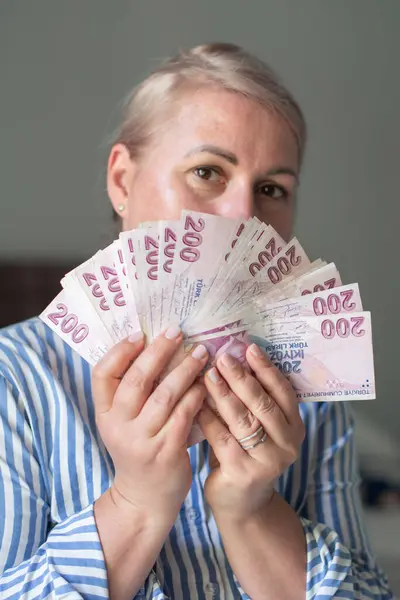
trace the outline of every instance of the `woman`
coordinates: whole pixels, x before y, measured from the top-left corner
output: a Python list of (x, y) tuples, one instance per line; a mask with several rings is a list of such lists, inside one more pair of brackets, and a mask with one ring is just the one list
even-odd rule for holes
[[(370, 554), (360, 518), (352, 423), (346, 406), (339, 403), (299, 405), (289, 383), (254, 344), (246, 352), (254, 377), (232, 357), (224, 354), (200, 384), (197, 377), (207, 361), (207, 352), (201, 345), (158, 386), (154, 384), (183, 341), (180, 330), (171, 326), (145, 350), (143, 340), (136, 336), (115, 346), (93, 370), (36, 318), (5, 330), (0, 341), (1, 369), (0, 407), (3, 431), (1, 438), (0, 521), (1, 598), (108, 598), (122, 600), (144, 597), (153, 599), (242, 598), (284, 600), (308, 598), (392, 598), (385, 579)], [(234, 218), (255, 216), (271, 224), (286, 240), (290, 235), (305, 136), (304, 120), (298, 105), (265, 64), (232, 45), (217, 44), (198, 47), (167, 62), (136, 89), (127, 103), (124, 118), (109, 155), (107, 179), (109, 197), (126, 230), (143, 221), (178, 218), (182, 207)], [(186, 450), (187, 436), (196, 419), (208, 441)], [(222, 420), (203, 401), (208, 390)]]

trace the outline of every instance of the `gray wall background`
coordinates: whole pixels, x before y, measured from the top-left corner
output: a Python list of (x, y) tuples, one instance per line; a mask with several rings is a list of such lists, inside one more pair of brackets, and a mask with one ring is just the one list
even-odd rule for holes
[(301, 186), (296, 233), (310, 256), (336, 261), (345, 282), (359, 281), (365, 308), (372, 310), (378, 396), (375, 402), (357, 404), (356, 410), (382, 433), (380, 440), (390, 436), (396, 444), (400, 429), (400, 405), (398, 376), (399, 304), (400, 291), (398, 233), (400, 222), (399, 176), (400, 146), (399, 112), (400, 108), (400, 2), (396, 0), (261, 0), (244, 2), (240, 0), (164, 0), (108, 1), (2, 0), (0, 4), (0, 172), (1, 176), (0, 259), (28, 257), (84, 259), (109, 241), (110, 212), (104, 191), (105, 138), (115, 122), (117, 105), (126, 92), (165, 56), (182, 46), (217, 40), (238, 42), (273, 64), (302, 104), (309, 124), (309, 144)]

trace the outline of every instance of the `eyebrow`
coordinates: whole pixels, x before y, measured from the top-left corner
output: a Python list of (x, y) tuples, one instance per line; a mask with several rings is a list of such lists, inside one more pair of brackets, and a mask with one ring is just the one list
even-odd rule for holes
[(217, 146), (206, 144), (204, 145), (201, 145), (196, 147), (188, 152), (185, 156), (185, 158), (189, 157), (195, 154), (204, 152), (214, 154), (225, 159), (229, 162), (237, 166), (239, 162), (237, 157), (232, 153)]
[(276, 167), (271, 169), (266, 172), (266, 175), (269, 176), (279, 175), (281, 174), (293, 176), (298, 183), (299, 179), (299, 176), (297, 172), (293, 169), (289, 167), (287, 167), (281, 166), (283, 167)]
[[(239, 161), (235, 154), (228, 151), (217, 146), (208, 144), (204, 144), (196, 147), (189, 151), (185, 156), (185, 159), (195, 154), (200, 153), (210, 153), (220, 157), (226, 160), (232, 164), (236, 166), (239, 164)], [(278, 166), (266, 171), (265, 176), (270, 176), (279, 175), (283, 174), (293, 176), (298, 183), (299, 178), (298, 173), (293, 169), (289, 167), (283, 166)]]

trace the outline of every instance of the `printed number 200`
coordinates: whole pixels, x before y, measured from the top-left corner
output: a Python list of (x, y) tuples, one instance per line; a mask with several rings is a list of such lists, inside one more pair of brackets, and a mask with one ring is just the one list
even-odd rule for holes
[(182, 241), (184, 246), (180, 252), (180, 258), (186, 262), (195, 262), (200, 258), (200, 253), (197, 246), (201, 245), (203, 239), (200, 233), (205, 228), (205, 221), (201, 218), (198, 219), (197, 223), (189, 216), (187, 216), (185, 222), (185, 230), (186, 232), (183, 236)]
[(62, 332), (66, 334), (71, 334), (71, 338), (74, 343), (79, 344), (85, 340), (89, 333), (89, 329), (87, 325), (83, 324), (78, 324), (78, 318), (75, 314), (71, 313), (68, 314), (68, 308), (65, 304), (59, 303), (56, 308), (60, 312), (53, 312), (48, 315), (49, 320), (53, 322), (56, 326), (60, 326)]
[(350, 319), (344, 318), (340, 318), (335, 322), (329, 319), (325, 319), (321, 324), (321, 333), (325, 339), (333, 339), (337, 335), (342, 338), (346, 338), (350, 336), (361, 337), (366, 333), (365, 329), (360, 329), (364, 322), (364, 317), (351, 317)]

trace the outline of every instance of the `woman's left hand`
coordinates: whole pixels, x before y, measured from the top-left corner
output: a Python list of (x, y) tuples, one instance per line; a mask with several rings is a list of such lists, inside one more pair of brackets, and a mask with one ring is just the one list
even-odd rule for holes
[(271, 362), (259, 347), (254, 344), (247, 349), (246, 358), (254, 376), (235, 359), (226, 353), (218, 359), (216, 368), (211, 369), (204, 378), (209, 393), (224, 424), (212, 410), (205, 405), (198, 415), (198, 422), (213, 451), (210, 461), (211, 471), (205, 485), (205, 496), (215, 515), (219, 514), (237, 521), (245, 520), (262, 510), (272, 498), (275, 480), (296, 460), (305, 434), (305, 429), (300, 414), (296, 395), (289, 381)]

